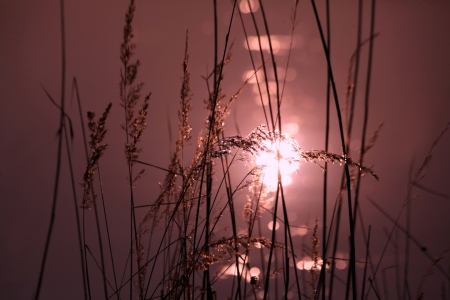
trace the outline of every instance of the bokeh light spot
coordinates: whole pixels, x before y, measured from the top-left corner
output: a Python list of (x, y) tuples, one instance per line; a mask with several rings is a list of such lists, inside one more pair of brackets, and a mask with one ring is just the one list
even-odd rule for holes
[[(270, 221), (268, 224), (268, 227), (271, 231), (273, 228), (273, 221)], [(279, 224), (277, 221), (275, 225), (275, 230), (278, 230), (279, 228)]]
[(336, 268), (340, 270), (342, 270), (346, 268), (347, 264), (346, 262), (342, 260), (338, 260), (335, 265), (336, 265)]
[(288, 68), (286, 73), (286, 69), (282, 67), (277, 67), (277, 75), (279, 80), (287, 79), (285, 80), (288, 81), (293, 81), (297, 76), (297, 71), (293, 68)]
[(273, 198), (270, 198), (264, 201), (264, 208), (269, 209), (271, 209), (274, 205)]
[(259, 8), (259, 4), (258, 0), (241, 0), (239, 6), (240, 11), (245, 14), (247, 14), (251, 12), (256, 12)]
[[(248, 46), (246, 41), (245, 43), (244, 41), (244, 45), (246, 48), (250, 47), (250, 50), (255, 51), (259, 51), (260, 49), (265, 50), (270, 53), (270, 46), (269, 39), (265, 36), (260, 36), (259, 40), (257, 36), (251, 36), (249, 37), (248, 38)], [(271, 35), (270, 41), (272, 45), (272, 50), (274, 54), (278, 53), (281, 47), (280, 43), (277, 36), (273, 36)]]
[[(306, 256), (300, 261), (296, 265), (298, 269), (303, 270), (310, 270), (314, 268), (314, 262), (310, 257)], [(317, 262), (316, 269), (319, 270), (321, 269), (323, 262), (323, 260), (319, 258)]]
[(307, 234), (307, 228), (305, 227), (299, 227), (298, 229), (297, 227), (295, 231), (296, 235), (303, 236)]
[[(261, 70), (257, 70), (256, 74), (254, 70), (250, 70), (243, 73), (243, 80), (249, 80), (248, 83), (251, 84), (256, 84), (258, 79), (259, 82), (264, 82), (264, 74)], [(256, 91), (254, 87), (253, 90), (253, 91), (257, 93), (258, 93), (258, 88), (256, 85)]]
[(254, 267), (250, 269), (250, 275), (253, 276), (258, 276), (260, 273), (260, 269), (256, 267)]

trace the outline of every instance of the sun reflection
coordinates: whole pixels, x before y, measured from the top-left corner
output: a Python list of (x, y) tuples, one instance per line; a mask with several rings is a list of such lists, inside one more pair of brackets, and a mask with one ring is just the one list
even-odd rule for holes
[[(286, 69), (282, 67), (277, 67), (277, 75), (279, 80), (287, 79), (285, 80), (288, 81), (292, 81), (296, 78), (297, 74), (297, 71), (293, 68), (288, 68), (286, 72)], [(271, 79), (275, 79), (274, 76), (273, 72), (268, 73), (271, 75)]]
[[(296, 263), (297, 268), (301, 270), (309, 270), (313, 269), (315, 262), (308, 256), (306, 256), (300, 261)], [(320, 270), (323, 264), (323, 260), (319, 258), (317, 262), (316, 269), (319, 270)]]
[[(253, 93), (259, 95), (260, 93), (266, 96), (267, 94), (267, 86), (271, 96), (276, 96), (277, 90), (277, 86), (275, 81), (268, 81), (266, 87), (266, 84), (254, 85), (252, 89)], [(272, 100), (275, 101), (276, 97), (272, 97)], [(268, 104), (266, 100), (264, 105), (266, 105)], [(260, 99), (257, 99), (257, 102), (260, 102)], [(260, 79), (260, 77), (257, 78)]]
[(257, 277), (259, 276), (261, 272), (259, 268), (257, 267), (252, 267), (249, 271), (245, 266), (248, 262), (248, 256), (245, 262), (243, 258), (239, 258), (239, 268), (238, 270), (236, 266), (236, 263), (234, 261), (231, 265), (225, 266), (223, 267), (221, 273), (223, 273), (223, 275), (230, 276), (238, 276), (238, 272), (236, 271), (240, 270), (239, 271), (240, 276), (245, 277), (246, 281), (249, 282), (251, 281), (251, 277)]
[[(304, 40), (302, 36), (296, 34), (291, 41), (291, 35), (270, 35), (270, 39), (272, 46), (273, 54), (285, 55), (291, 46), (294, 48), (302, 48), (304, 44)], [(247, 41), (244, 41), (244, 47), (253, 51), (260, 51), (260, 49), (270, 52), (270, 47), (269, 40), (266, 35), (260, 35), (259, 40), (257, 36), (249, 36)], [(292, 80), (296, 77), (296, 73), (294, 69), (288, 70), (287, 81)], [(242, 6), (243, 2), (247, 0), (243, 0), (241, 3)], [(248, 5), (246, 5), (248, 10), (249, 12)], [(279, 75), (284, 76), (280, 73)]]
[[(224, 267), (225, 268), (221, 271), (226, 275), (237, 276), (238, 272), (237, 273), (236, 263), (232, 263), (234, 264)], [(243, 274), (242, 273), (244, 269), (244, 260), (243, 258), (239, 258), (239, 274)]]
[[(271, 152), (261, 152), (256, 157), (256, 164), (260, 166), (264, 166), (264, 174), (263, 183), (271, 190), (275, 190), (278, 182), (278, 163), (279, 165), (282, 185), (286, 186), (292, 183), (292, 178), (290, 175), (298, 169), (299, 165), (298, 161), (293, 161), (293, 158), (297, 157), (298, 154), (292, 145), (285, 140), (279, 142), (279, 161), (277, 158), (277, 143), (266, 140), (263, 142), (265, 147)], [(289, 139), (288, 135), (286, 139)]]
[[(257, 51), (261, 49), (270, 52), (270, 46), (269, 39), (265, 36), (260, 36), (259, 40), (257, 36), (249, 36), (248, 39), (248, 46), (246, 41), (245, 46), (246, 48), (250, 47), (250, 50)], [(278, 53), (281, 47), (282, 49), (286, 48), (284, 44), (282, 46), (280, 43), (277, 36), (270, 35), (271, 40), (270, 41), (272, 46), (272, 50), (274, 54)], [(260, 46), (261, 43), (261, 48)]]
[(248, 80), (248, 83), (251, 84), (256, 84), (258, 79), (259, 83), (264, 82), (265, 77), (264, 76), (264, 72), (261, 70), (260, 70), (255, 73), (255, 71), (254, 70), (250, 70), (243, 73), (243, 80)]

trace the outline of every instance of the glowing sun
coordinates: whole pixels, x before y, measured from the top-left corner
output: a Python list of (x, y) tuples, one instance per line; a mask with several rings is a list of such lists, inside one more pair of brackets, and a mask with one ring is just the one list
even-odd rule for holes
[[(264, 176), (263, 181), (265, 185), (271, 189), (276, 189), (278, 181), (278, 166), (279, 166), (281, 177), (281, 181), (284, 186), (291, 184), (292, 180), (291, 174), (295, 172), (299, 167), (298, 150), (294, 147), (295, 141), (284, 134), (284, 138), (272, 141), (268, 140), (263, 141), (264, 146), (270, 151), (261, 151), (255, 158), (256, 165), (264, 167)], [(278, 152), (279, 154), (279, 160), (278, 157)]]

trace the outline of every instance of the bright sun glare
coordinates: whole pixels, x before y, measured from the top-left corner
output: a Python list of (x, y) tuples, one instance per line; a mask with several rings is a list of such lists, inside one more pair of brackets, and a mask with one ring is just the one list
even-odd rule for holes
[(277, 141), (273, 141), (265, 140), (264, 144), (271, 152), (261, 152), (256, 157), (256, 164), (260, 166), (264, 166), (264, 176), (263, 183), (271, 189), (276, 189), (278, 178), (278, 162), (280, 166), (281, 179), (284, 186), (291, 184), (292, 180), (291, 174), (297, 170), (299, 166), (298, 160), (292, 162), (292, 158), (298, 157), (298, 154), (290, 143), (284, 140), (279, 143), (280, 160), (277, 159)]

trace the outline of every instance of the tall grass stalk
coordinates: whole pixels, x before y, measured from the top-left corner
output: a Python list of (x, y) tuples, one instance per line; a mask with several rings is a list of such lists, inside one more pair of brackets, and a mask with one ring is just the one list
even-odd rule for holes
[(62, 155), (63, 140), (65, 129), (65, 97), (66, 63), (65, 34), (64, 4), (64, 0), (60, 0), (60, 15), (61, 37), (61, 50), (62, 54), (61, 69), (61, 82), (60, 117), (58, 135), (57, 159), (55, 180), (53, 193), (51, 215), (42, 261), (40, 269), (39, 277), (34, 299), (39, 299), (48, 255), (53, 231), (55, 218), (60, 176)]
[[(343, 157), (347, 158), (347, 153), (341, 113), (336, 86), (334, 80), (329, 50), (327, 48), (326, 42), (315, 2), (314, 0), (311, 0), (314, 12), (315, 17), (320, 34), (321, 39), (324, 51), (326, 56), (328, 68), (328, 72), (334, 97), (338, 121), (339, 125), (339, 129), (341, 141), (341, 148)], [(351, 187), (350, 189), (350, 175), (348, 165), (344, 164), (348, 205), (349, 218), (350, 234), (350, 262), (349, 273), (351, 276), (351, 283), (353, 295), (353, 299), (356, 299), (357, 295), (356, 286), (356, 280), (355, 257), (356, 253), (355, 244), (355, 239), (354, 220), (352, 214)]]

